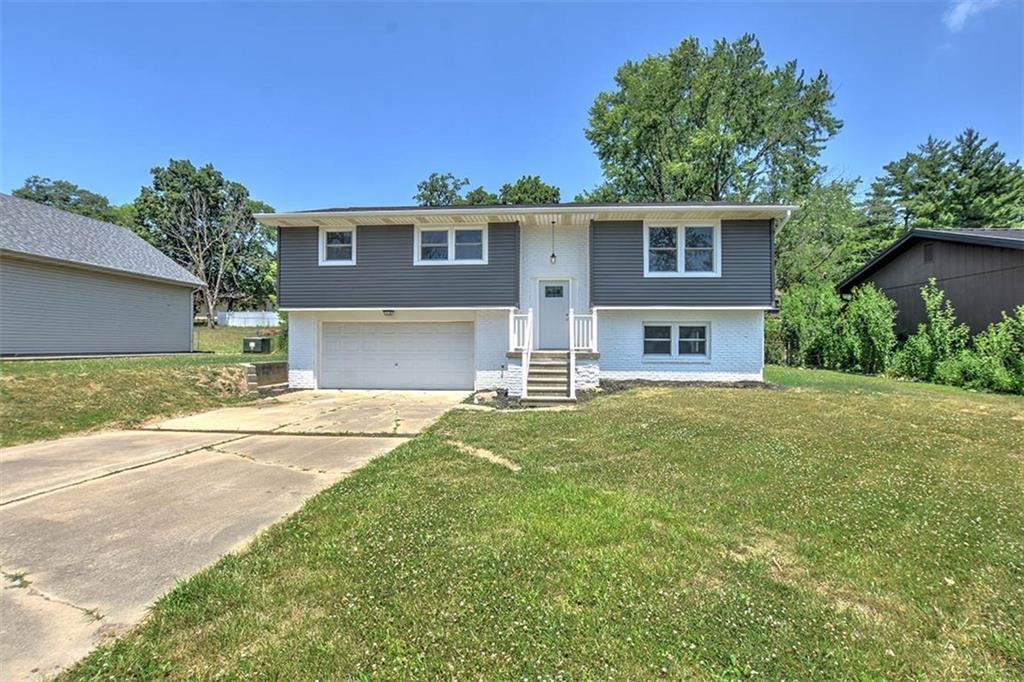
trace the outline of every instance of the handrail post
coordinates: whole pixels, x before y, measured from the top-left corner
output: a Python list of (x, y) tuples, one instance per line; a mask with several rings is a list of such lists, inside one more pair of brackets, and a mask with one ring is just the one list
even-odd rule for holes
[(513, 352), (515, 349), (515, 309), (510, 307), (508, 319), (509, 341), (509, 352)]
[(575, 317), (573, 309), (569, 308), (569, 371), (568, 380), (569, 398), (575, 400), (576, 396), (575, 385), (576, 342), (575, 335)]
[(528, 398), (528, 379), (530, 358), (532, 349), (533, 325), (533, 308), (528, 308), (524, 333), (523, 348), (521, 358), (521, 370), (522, 374), (521, 381), (522, 385), (521, 392), (521, 399)]
[(591, 315), (592, 319), (591, 326), (591, 352), (598, 353), (598, 317), (596, 309), (591, 309)]

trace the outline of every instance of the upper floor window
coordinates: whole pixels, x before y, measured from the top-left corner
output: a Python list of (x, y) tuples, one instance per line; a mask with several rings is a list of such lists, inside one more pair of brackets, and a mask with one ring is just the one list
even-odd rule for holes
[(453, 227), (444, 228), (424, 227), (417, 227), (415, 231), (414, 264), (419, 265), (450, 264), (487, 264), (487, 228), (483, 226)]
[(319, 265), (354, 265), (356, 256), (356, 240), (354, 228), (337, 229), (329, 228), (321, 228), (319, 235)]
[(721, 254), (720, 252), (720, 224), (689, 225), (680, 223), (646, 223), (644, 229), (644, 276), (649, 277), (715, 277), (720, 275)]

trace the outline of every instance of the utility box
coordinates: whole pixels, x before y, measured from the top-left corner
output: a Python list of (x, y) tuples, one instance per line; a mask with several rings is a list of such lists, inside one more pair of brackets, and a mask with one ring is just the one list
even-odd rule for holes
[(243, 337), (243, 353), (254, 353), (267, 354), (271, 353), (272, 337)]

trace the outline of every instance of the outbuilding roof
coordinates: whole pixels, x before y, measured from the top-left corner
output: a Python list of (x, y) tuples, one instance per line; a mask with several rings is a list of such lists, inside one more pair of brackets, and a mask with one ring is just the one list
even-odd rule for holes
[(1024, 250), (1024, 228), (964, 228), (936, 229), (916, 228), (910, 230), (903, 236), (839, 285), (839, 291), (845, 294), (862, 282), (918, 241), (943, 241)]
[(32, 201), (0, 193), (0, 251), (35, 258), (71, 264), (196, 287), (201, 287), (203, 282), (129, 229), (61, 210)]

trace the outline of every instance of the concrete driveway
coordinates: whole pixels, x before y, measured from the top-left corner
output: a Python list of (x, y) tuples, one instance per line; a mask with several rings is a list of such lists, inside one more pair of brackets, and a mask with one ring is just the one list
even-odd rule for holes
[(313, 391), (293, 393), (249, 405), (159, 422), (140, 430), (94, 434), (0, 450), (0, 569), (4, 575), (0, 603), (0, 680), (46, 677), (75, 662), (98, 644), (132, 626), (164, 591), (229, 552), (244, 547), (258, 532), (295, 511), (305, 499), (421, 431), (466, 395), (459, 392)]

